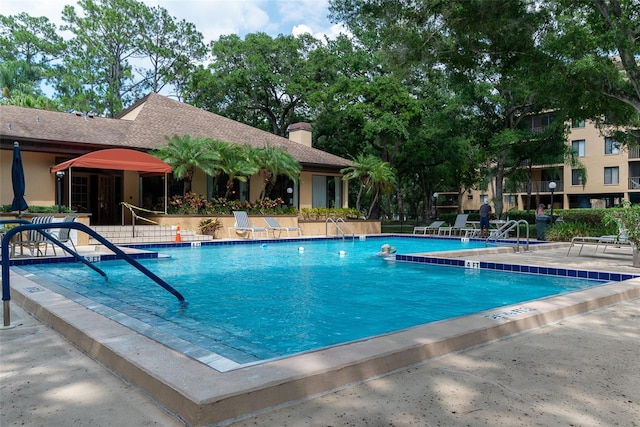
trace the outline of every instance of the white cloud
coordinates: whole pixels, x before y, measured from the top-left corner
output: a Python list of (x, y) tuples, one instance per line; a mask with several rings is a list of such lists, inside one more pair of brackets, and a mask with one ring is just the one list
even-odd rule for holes
[[(334, 38), (339, 28), (328, 21), (328, 0), (141, 0), (149, 6), (161, 6), (178, 19), (193, 23), (203, 35), (206, 42), (217, 40), (221, 35), (236, 34), (243, 36), (248, 33), (264, 32), (272, 36), (283, 34), (292, 34), (296, 35), (307, 32), (320, 37), (327, 35)], [(62, 24), (61, 13), (64, 5), (72, 5), (77, 8), (77, 4), (72, 0), (2, 0), (1, 15), (13, 15), (24, 12), (32, 16), (45, 16), (56, 25)]]

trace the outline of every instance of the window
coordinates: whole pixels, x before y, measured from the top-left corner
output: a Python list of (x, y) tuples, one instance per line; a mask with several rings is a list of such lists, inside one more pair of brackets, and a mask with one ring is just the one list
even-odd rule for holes
[(552, 124), (553, 120), (553, 116), (548, 114), (545, 115), (537, 116), (536, 116), (532, 118), (532, 131), (535, 132), (541, 132), (547, 127)]
[(487, 201), (489, 201), (488, 195), (480, 195), (480, 204), (484, 204)]
[(619, 154), (620, 148), (620, 143), (615, 140), (615, 139), (608, 137), (606, 138), (605, 139), (605, 154)]
[(605, 167), (604, 170), (604, 184), (619, 184), (619, 168), (617, 167)]
[(572, 148), (575, 154), (579, 157), (584, 157), (585, 155), (585, 140), (576, 140), (572, 141)]
[(312, 180), (312, 207), (326, 207), (330, 208), (337, 207), (342, 207), (342, 181), (340, 177), (319, 175), (313, 175)]
[(504, 203), (508, 205), (514, 205), (516, 202), (516, 196), (514, 195), (504, 195)]
[(577, 169), (572, 169), (572, 185), (583, 185), (582, 175), (581, 170)]
[(585, 126), (585, 120), (583, 119), (572, 119), (572, 122), (571, 127), (574, 128), (584, 128)]

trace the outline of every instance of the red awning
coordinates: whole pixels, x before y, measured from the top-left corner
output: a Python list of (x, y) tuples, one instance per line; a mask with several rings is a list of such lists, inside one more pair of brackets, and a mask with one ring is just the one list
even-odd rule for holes
[(74, 159), (53, 166), (50, 171), (53, 173), (73, 167), (91, 168), (135, 171), (147, 173), (171, 173), (172, 169), (170, 165), (159, 159), (150, 155), (136, 150), (124, 149), (106, 149), (89, 153)]

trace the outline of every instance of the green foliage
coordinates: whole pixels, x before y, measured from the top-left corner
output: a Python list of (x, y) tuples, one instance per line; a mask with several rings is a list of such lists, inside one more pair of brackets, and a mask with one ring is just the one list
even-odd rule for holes
[(166, 145), (155, 148), (151, 154), (172, 166), (174, 178), (183, 179), (183, 194), (190, 192), (193, 179), (196, 169), (200, 169), (210, 174), (215, 174), (215, 169), (220, 161), (220, 153), (207, 149), (208, 140), (204, 138), (193, 138), (189, 135), (178, 136), (174, 135), (171, 137), (165, 137), (167, 141)]
[[(26, 211), (22, 211), (22, 213), (58, 213), (60, 208), (56, 205), (50, 206), (36, 206), (30, 205)], [(0, 212), (5, 213), (12, 213), (11, 207), (11, 203), (7, 205), (0, 205)], [(61, 206), (62, 213), (73, 213), (74, 211), (65, 206)]]
[(622, 208), (610, 209), (605, 217), (605, 223), (609, 225), (611, 228), (615, 228), (615, 233), (610, 233), (610, 234), (619, 236), (624, 232), (628, 240), (632, 242), (638, 247), (640, 244), (640, 204), (633, 205), (628, 201), (624, 199)]
[(215, 218), (207, 218), (199, 222), (198, 229), (201, 234), (206, 234), (215, 235), (216, 232), (222, 228), (222, 223), (219, 219)]
[(362, 213), (359, 210), (351, 208), (330, 208), (319, 207), (315, 208), (303, 208), (300, 213), (303, 220), (324, 220), (328, 218), (336, 219), (340, 218), (355, 219), (363, 219)]
[(268, 199), (259, 200), (253, 203), (247, 201), (229, 200), (222, 198), (213, 199), (209, 202), (204, 196), (191, 192), (183, 196), (173, 196), (168, 203), (168, 214), (191, 215), (231, 214), (234, 211), (242, 210), (246, 211), (250, 214), (270, 214), (297, 215), (298, 211), (295, 207), (286, 206), (283, 200), (279, 198), (274, 200)]
[[(554, 224), (548, 226), (545, 233), (546, 240), (551, 241), (570, 241), (573, 237), (580, 236), (590, 236), (613, 235), (618, 233), (617, 223), (606, 220), (617, 211), (617, 209), (572, 209), (568, 210), (554, 210), (554, 216), (555, 220)], [(536, 236), (536, 220), (535, 213), (531, 211), (509, 211), (509, 213), (503, 215), (503, 219), (516, 220), (514, 221), (524, 220), (529, 223), (529, 236)], [(439, 215), (439, 219), (451, 224), (455, 222), (456, 213), (443, 213)], [(479, 221), (479, 216), (478, 212), (469, 212), (469, 221)], [(526, 230), (523, 226), (521, 229), (521, 236), (525, 235)], [(493, 218), (497, 218), (494, 212)]]
[(598, 227), (584, 223), (572, 222), (557, 222), (547, 228), (545, 232), (545, 239), (548, 241), (556, 241), (569, 242), (573, 237), (580, 236), (598, 236), (606, 234), (603, 229), (602, 225)]
[(360, 211), (360, 202), (363, 191), (374, 195), (368, 212), (367, 218), (377, 219), (379, 215), (372, 215), (376, 210), (379, 205), (380, 195), (390, 193), (393, 189), (396, 182), (396, 176), (394, 171), (388, 163), (373, 155), (366, 156), (361, 154), (353, 160), (353, 165), (340, 171), (346, 175), (342, 178), (345, 180), (351, 179), (356, 180), (359, 184), (359, 188), (356, 203), (356, 210)]
[(260, 149), (254, 150), (254, 160), (262, 172), (263, 178), (263, 187), (260, 193), (260, 199), (266, 198), (271, 192), (276, 183), (278, 176), (284, 176), (295, 182), (298, 182), (301, 170), (301, 165), (292, 155), (282, 148), (268, 146)]
[(322, 44), (308, 34), (296, 37), (288, 35), (280, 35), (274, 38), (264, 33), (247, 34), (242, 40), (238, 35), (224, 35), (212, 43), (212, 54), (213, 60), (207, 69), (201, 67), (192, 77), (188, 91), (184, 94), (194, 105), (281, 136), (286, 136), (289, 125), (299, 121), (309, 121), (307, 100), (311, 97), (314, 88), (320, 89), (321, 85), (315, 67), (317, 62), (309, 60), (309, 54)]

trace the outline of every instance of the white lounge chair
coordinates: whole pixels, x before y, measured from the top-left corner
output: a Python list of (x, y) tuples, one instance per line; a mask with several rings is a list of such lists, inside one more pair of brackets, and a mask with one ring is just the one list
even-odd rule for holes
[(620, 229), (619, 235), (590, 236), (576, 236), (571, 240), (571, 244), (567, 253), (567, 257), (570, 253), (572, 248), (579, 245), (580, 249), (578, 255), (580, 255), (585, 245), (595, 245), (595, 254), (598, 250), (598, 247), (603, 246), (603, 254), (608, 246), (619, 247), (633, 247), (633, 243), (627, 239), (627, 231), (624, 229)]
[(418, 226), (414, 227), (413, 232), (413, 234), (416, 234), (420, 232), (426, 235), (429, 231), (429, 234), (435, 234), (435, 233), (444, 223), (444, 221), (433, 221), (432, 223), (426, 226)]
[[(60, 228), (51, 230), (50, 234), (58, 239), (62, 243), (66, 244), (71, 243), (74, 251), (77, 251), (74, 242), (71, 237), (71, 228)], [(64, 218), (62, 222), (74, 222), (78, 217), (72, 215), (68, 215), (68, 216)], [(56, 255), (56, 245), (52, 244), (53, 250)], [(47, 250), (45, 246), (45, 256)]]
[(278, 237), (280, 237), (282, 232), (286, 230), (287, 236), (290, 236), (290, 232), (297, 232), (300, 237), (303, 233), (299, 227), (289, 227), (281, 226), (275, 218), (271, 217), (265, 217), (264, 219), (267, 224), (268, 231), (272, 232), (275, 238), (276, 230), (278, 233)]
[(447, 227), (440, 227), (438, 230), (438, 234), (448, 234), (449, 236), (452, 234), (459, 234), (467, 230), (471, 230), (466, 227), (468, 219), (469, 214), (458, 214), (455, 221), (453, 226)]
[(268, 230), (263, 227), (257, 227), (249, 222), (248, 214), (244, 211), (233, 211), (235, 219), (235, 224), (233, 227), (229, 227), (229, 237), (231, 237), (231, 231), (235, 230), (236, 234), (245, 235), (250, 235), (253, 240), (256, 232), (263, 233), (268, 237)]

